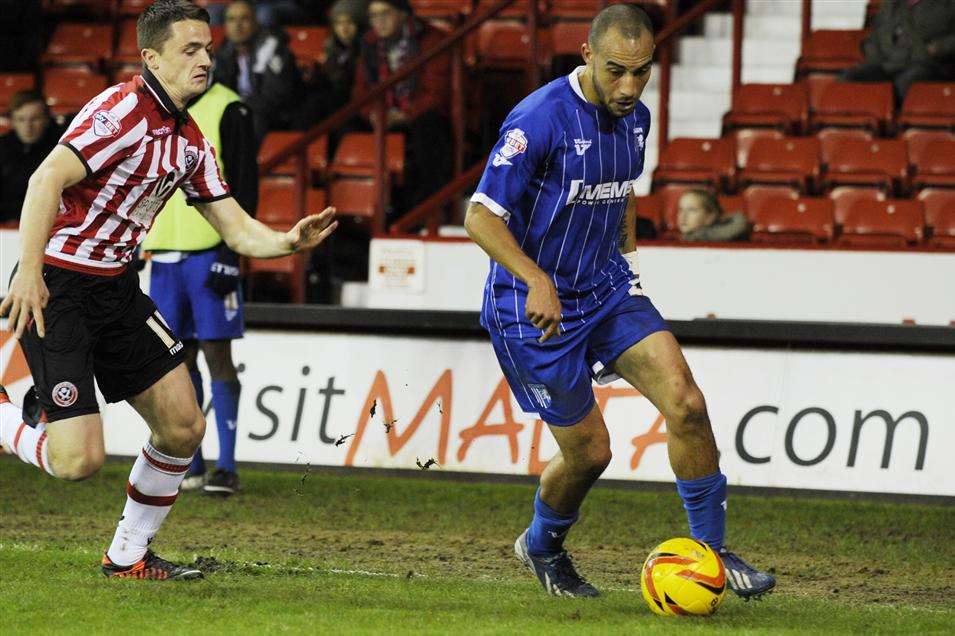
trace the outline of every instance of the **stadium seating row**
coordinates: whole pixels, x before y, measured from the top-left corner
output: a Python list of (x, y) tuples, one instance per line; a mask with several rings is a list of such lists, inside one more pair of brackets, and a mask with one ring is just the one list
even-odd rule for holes
[[(888, 199), (872, 191), (845, 189), (834, 190), (830, 197), (803, 197), (784, 188), (765, 186), (752, 186), (739, 195), (722, 195), (717, 198), (727, 213), (743, 212), (754, 226), (753, 240), (767, 242), (833, 243), (837, 245), (863, 245), (887, 247), (901, 247), (920, 244), (946, 248), (955, 247), (955, 189), (933, 188), (923, 190), (917, 199)], [(637, 215), (653, 222), (664, 238), (673, 239), (679, 236), (677, 228), (678, 200), (683, 193), (694, 185), (674, 184), (662, 188), (650, 195), (637, 198)]]
[(663, 151), (653, 177), (654, 186), (670, 183), (706, 183), (729, 193), (756, 183), (786, 186), (804, 193), (819, 193), (841, 186), (855, 186), (875, 188), (889, 194), (905, 195), (920, 188), (955, 186), (955, 133), (948, 131), (920, 131), (898, 140), (874, 140), (834, 134), (823, 138), (778, 136), (750, 131), (745, 135), (729, 136), (719, 139), (680, 138), (671, 141)]

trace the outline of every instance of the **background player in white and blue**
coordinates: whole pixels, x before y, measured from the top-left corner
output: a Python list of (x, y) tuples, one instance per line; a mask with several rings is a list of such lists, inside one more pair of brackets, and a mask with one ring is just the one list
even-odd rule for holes
[(768, 592), (776, 583), (770, 575), (757, 571), (723, 546), (727, 480), (719, 470), (717, 450), (703, 397), (668, 326), (642, 291), (635, 251), (635, 208), (629, 204), (634, 182), (642, 172), (651, 113), (639, 99), (650, 75), (654, 43), (651, 23), (642, 9), (615, 4), (595, 16), (581, 54), (587, 64), (531, 93), (508, 114), (466, 217), (467, 233), (492, 257), (481, 317), (513, 393), (525, 411), (540, 413), (560, 447), (542, 475), (530, 526), (514, 543), (517, 556), (538, 578), (549, 594), (593, 597), (599, 592), (578, 574), (562, 545), (586, 494), (611, 461), (609, 435), (593, 394), (592, 377), (600, 381), (619, 375), (646, 396), (666, 416), (669, 458), (688, 517), (691, 535), (721, 553), (733, 590), (747, 598)]

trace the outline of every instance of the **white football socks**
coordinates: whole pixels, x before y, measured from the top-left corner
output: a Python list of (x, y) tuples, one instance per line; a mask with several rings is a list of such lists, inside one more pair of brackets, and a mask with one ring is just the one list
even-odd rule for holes
[(121, 566), (132, 565), (143, 558), (150, 542), (157, 532), (168, 514), (179, 493), (179, 488), (193, 457), (179, 458), (163, 454), (147, 443), (134, 463), (127, 487), (127, 501), (113, 540), (107, 552), (108, 558), (115, 564)]
[(40, 422), (36, 427), (29, 426), (23, 421), (21, 408), (8, 401), (1, 401), (0, 406), (0, 442), (8, 453), (17, 455), (23, 462), (31, 464), (52, 475), (48, 460), (46, 425)]

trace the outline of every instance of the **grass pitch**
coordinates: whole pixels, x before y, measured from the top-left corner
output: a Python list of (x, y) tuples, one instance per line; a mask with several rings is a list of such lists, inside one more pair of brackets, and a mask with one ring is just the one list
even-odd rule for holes
[(955, 511), (951, 507), (877, 502), (730, 495), (729, 543), (746, 558), (776, 573), (778, 591), (761, 602), (744, 603), (730, 593), (715, 617), (701, 618), (653, 616), (639, 594), (639, 571), (647, 552), (662, 539), (686, 534), (685, 520), (677, 494), (597, 487), (593, 491), (568, 542), (582, 572), (605, 593), (596, 600), (550, 599), (513, 557), (511, 544), (530, 518), (532, 485), (475, 483), (406, 477), (244, 470), (242, 494), (228, 501), (187, 493), (181, 496), (154, 546), (159, 554), (172, 560), (195, 561), (208, 573), (202, 582), (107, 581), (99, 574), (98, 563), (122, 507), (129, 464), (111, 463), (94, 479), (77, 485), (57, 482), (10, 458), (0, 459), (0, 629), (4, 633), (231, 633), (469, 633), (554, 634), (556, 629), (581, 633), (777, 633), (782, 632), (955, 633)]

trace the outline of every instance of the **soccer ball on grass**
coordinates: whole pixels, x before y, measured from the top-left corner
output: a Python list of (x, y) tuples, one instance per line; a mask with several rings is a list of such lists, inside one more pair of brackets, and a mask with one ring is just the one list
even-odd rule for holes
[(643, 566), (641, 577), (641, 587), (644, 598), (652, 611), (660, 615), (708, 615), (714, 613), (722, 601), (726, 588), (725, 570), (720, 558), (706, 543), (688, 538), (674, 538), (661, 543), (649, 555)]

